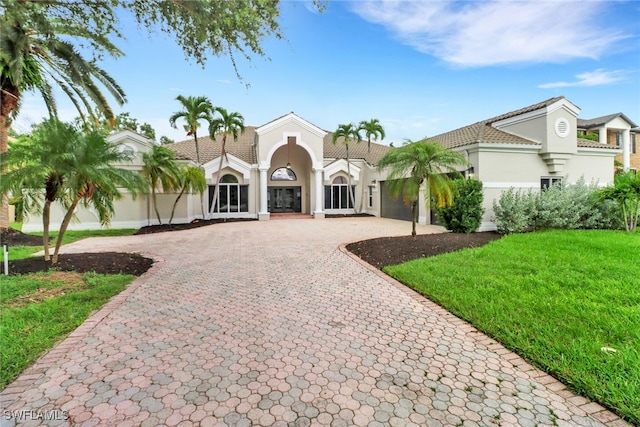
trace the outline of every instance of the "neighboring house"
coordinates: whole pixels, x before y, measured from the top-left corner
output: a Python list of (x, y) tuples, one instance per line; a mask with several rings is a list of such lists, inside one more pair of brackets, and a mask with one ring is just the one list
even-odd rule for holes
[[(221, 158), (221, 135), (215, 139), (199, 137), (200, 156), (209, 188), (205, 200), (205, 209), (212, 218), (254, 218), (267, 221), (275, 213), (301, 213), (320, 219), (329, 214), (346, 214), (355, 212), (348, 196), (346, 149), (339, 139), (337, 146), (332, 143), (332, 135), (293, 113), (289, 113), (259, 127), (248, 126), (236, 140), (229, 136), (226, 144), (227, 158)], [(433, 137), (444, 146), (463, 153), (469, 162), (459, 168), (466, 175), (472, 174), (484, 184), (486, 210), (480, 230), (494, 230), (492, 203), (505, 190), (511, 188), (538, 190), (561, 180), (571, 183), (581, 178), (605, 185), (613, 181), (613, 158), (623, 151), (616, 146), (577, 138), (577, 117), (580, 109), (562, 96)], [(384, 184), (388, 172), (377, 170), (376, 163), (391, 147), (373, 143), (369, 152), (366, 141), (359, 143), (352, 141), (349, 145), (351, 182), (355, 190), (355, 207), (357, 211), (384, 217), (411, 220), (410, 208), (404, 205), (402, 198), (391, 198)], [(127, 198), (118, 202), (112, 228), (144, 226), (157, 223), (148, 195), (133, 201)], [(140, 154), (149, 150), (153, 142), (130, 131), (123, 131), (108, 137), (111, 142), (137, 154), (133, 169), (141, 169)], [(174, 222), (188, 222), (201, 217), (200, 198), (197, 194), (181, 198)], [(175, 151), (179, 160), (195, 164), (195, 142), (191, 139), (165, 146)], [(176, 194), (159, 194), (159, 209), (165, 223), (169, 216)], [(78, 211), (80, 222), (71, 224), (73, 228), (95, 228), (98, 222), (94, 214)], [(431, 212), (426, 210), (423, 193), (419, 205), (419, 223), (431, 222)], [(41, 218), (32, 218), (23, 225), (24, 231), (41, 230)], [(220, 162), (222, 166), (219, 194), (215, 206), (211, 206)], [(61, 213), (52, 218), (52, 228), (59, 224)]]
[(587, 120), (578, 119), (577, 123), (579, 135), (597, 135), (599, 143), (614, 145), (622, 149), (622, 153), (615, 158), (622, 164), (623, 171), (631, 169), (637, 172), (640, 168), (640, 154), (637, 149), (637, 135), (640, 131), (637, 125), (622, 113), (618, 113)]

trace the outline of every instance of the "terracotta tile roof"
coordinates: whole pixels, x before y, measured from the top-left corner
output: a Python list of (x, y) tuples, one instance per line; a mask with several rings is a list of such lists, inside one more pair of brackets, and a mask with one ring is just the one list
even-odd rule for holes
[[(257, 163), (253, 142), (255, 141), (255, 127), (247, 126), (242, 134), (241, 133), (235, 141), (232, 136), (227, 136), (226, 149), (228, 153), (250, 164)], [(200, 154), (200, 162), (204, 164), (220, 156), (222, 147), (222, 135), (218, 135), (214, 141), (208, 136), (202, 136), (198, 137), (198, 142)], [(186, 140), (165, 146), (171, 149), (179, 155), (195, 161), (197, 157), (195, 147), (195, 143), (193, 139)]]
[(489, 124), (506, 119), (524, 114), (538, 110), (549, 106), (561, 100), (566, 98), (562, 96), (557, 97), (553, 97), (539, 103), (528, 106), (517, 110), (494, 117), (490, 119), (485, 120), (482, 122)]
[(590, 148), (597, 148), (614, 149), (618, 149), (619, 147), (615, 145), (607, 144), (603, 144), (597, 141), (587, 140), (589, 139), (578, 138), (577, 141), (577, 146), (579, 147)]
[[(247, 126), (244, 133), (234, 141), (228, 136), (226, 146), (227, 152), (250, 164), (257, 164), (256, 154), (253, 146), (256, 136), (256, 127)], [(391, 147), (371, 142), (371, 153), (367, 147), (367, 141), (363, 140), (359, 143), (352, 141), (349, 145), (349, 153), (350, 159), (363, 159), (374, 166)], [(220, 135), (214, 140), (207, 136), (198, 138), (201, 162), (206, 163), (220, 156), (222, 139)], [(177, 158), (196, 160), (195, 144), (193, 138), (165, 146), (176, 152)], [(324, 158), (345, 158), (346, 150), (340, 139), (335, 146), (332, 142), (333, 133), (329, 132), (323, 139), (324, 151)]]
[(482, 142), (487, 143), (506, 143), (526, 145), (540, 145), (535, 142), (494, 128), (486, 122), (480, 122), (448, 132), (429, 138), (438, 142), (446, 148), (455, 148)]
[(528, 145), (540, 145), (536, 142), (502, 131), (491, 126), (491, 124), (506, 119), (538, 110), (549, 106), (565, 98), (563, 97), (554, 97), (541, 102), (470, 125), (448, 132), (435, 136), (429, 139), (435, 140), (447, 148), (455, 148), (482, 142), (485, 143), (504, 143)]
[(632, 128), (634, 128), (638, 126), (626, 116), (622, 113), (615, 113), (608, 115), (599, 117), (591, 119), (578, 119), (577, 124), (578, 128), (585, 129), (589, 129), (594, 127), (598, 127), (603, 125), (618, 117), (620, 117), (629, 123)]
[[(368, 150), (368, 144), (365, 139), (358, 143), (353, 139), (349, 144), (349, 159), (362, 159), (372, 165), (376, 165), (379, 161), (392, 147), (376, 143), (372, 140), (371, 145), (371, 151)], [(342, 142), (342, 139), (339, 139), (336, 144), (332, 144), (333, 133), (329, 132), (324, 138), (323, 142), (324, 148), (324, 158), (346, 158), (346, 148)]]

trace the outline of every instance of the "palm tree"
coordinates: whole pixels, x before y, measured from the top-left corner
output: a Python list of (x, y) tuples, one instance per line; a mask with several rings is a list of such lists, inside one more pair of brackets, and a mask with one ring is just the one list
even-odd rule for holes
[[(17, 114), (24, 91), (39, 90), (51, 116), (56, 118), (57, 110), (52, 88), (52, 84), (58, 86), (71, 100), (83, 119), (95, 118), (94, 108), (106, 118), (113, 122), (114, 114), (98, 83), (104, 87), (121, 106), (125, 101), (124, 92), (113, 79), (92, 60), (87, 60), (79, 53), (71, 42), (62, 38), (68, 36), (82, 39), (98, 49), (115, 57), (122, 55), (121, 51), (104, 36), (80, 25), (66, 24), (50, 20), (45, 15), (45, 7), (32, 1), (3, 8), (3, 13), (0, 17), (0, 154), (7, 152), (8, 131), (11, 124), (11, 118)], [(6, 229), (8, 225), (8, 206), (4, 197), (0, 206), (0, 229)]]
[(180, 95), (175, 98), (180, 102), (183, 108), (182, 110), (173, 114), (169, 119), (170, 125), (177, 129), (176, 122), (179, 119), (184, 119), (185, 122), (184, 129), (187, 133), (187, 136), (194, 136), (197, 164), (201, 167), (200, 155), (197, 132), (200, 126), (200, 121), (204, 120), (210, 122), (214, 110), (213, 106), (208, 98), (203, 96), (187, 96)]
[(412, 236), (416, 237), (416, 227), (418, 212), (418, 200), (421, 188), (425, 183), (430, 192), (430, 197), (426, 197), (426, 205), (429, 209), (430, 198), (434, 197), (439, 206), (449, 206), (453, 200), (454, 188), (451, 180), (447, 175), (448, 173), (459, 174), (455, 166), (466, 164), (466, 159), (461, 154), (445, 148), (438, 143), (425, 140), (415, 142), (408, 140), (404, 145), (388, 151), (378, 163), (378, 169), (390, 168), (387, 184), (391, 194), (397, 196), (402, 195), (405, 203), (411, 205), (412, 215)]
[(359, 124), (359, 129), (363, 132), (367, 139), (368, 145), (368, 152), (370, 152), (372, 137), (376, 142), (378, 138), (383, 139), (386, 137), (384, 129), (380, 123), (378, 119), (372, 119), (368, 121), (361, 121)]
[(121, 188), (129, 190), (134, 198), (145, 189), (148, 183), (141, 175), (133, 171), (122, 168), (115, 167), (114, 164), (133, 160), (129, 153), (119, 151), (118, 147), (113, 145), (106, 141), (104, 133), (95, 130), (82, 134), (74, 141), (73, 153), (73, 171), (68, 175), (64, 185), (67, 196), (64, 206), (66, 211), (60, 227), (52, 260), (52, 264), (56, 264), (63, 237), (78, 205), (82, 203), (86, 207), (92, 206), (95, 210), (102, 225), (108, 225), (114, 212), (114, 201), (122, 198)]
[(238, 135), (244, 132), (244, 118), (239, 112), (229, 112), (225, 109), (221, 107), (216, 107), (215, 110), (220, 116), (212, 119), (209, 129), (210, 137), (215, 140), (217, 134), (222, 134), (222, 141), (220, 161), (216, 179), (215, 189), (212, 204), (209, 211), (212, 213), (216, 205), (223, 161), (223, 158), (228, 161), (226, 146), (227, 136), (230, 135), (235, 139), (237, 139)]
[(202, 195), (207, 188), (205, 175), (201, 168), (186, 165), (182, 167), (181, 166), (178, 177), (178, 188), (180, 188), (180, 192), (174, 202), (169, 222), (171, 225), (173, 219), (176, 207), (180, 199), (185, 192), (190, 193), (197, 192)]
[(355, 198), (351, 182), (350, 164), (349, 155), (349, 143), (355, 140), (356, 143), (361, 142), (360, 128), (351, 123), (347, 124), (340, 124), (337, 129), (333, 134), (332, 141), (333, 145), (337, 144), (338, 139), (342, 137), (342, 143), (345, 147), (346, 151), (347, 173), (347, 178), (350, 202), (355, 212)]
[[(43, 236), (44, 258), (47, 262), (50, 258), (49, 251), (49, 238), (50, 208), (52, 203), (63, 196), (62, 187), (72, 164), (71, 148), (76, 132), (72, 127), (56, 120), (50, 120), (39, 125), (35, 130), (31, 138), (22, 138), (11, 144), (10, 149), (2, 156), (3, 166), (7, 171), (0, 181), (0, 191), (3, 196), (12, 193), (15, 201), (19, 199), (23, 215), (27, 215), (34, 213), (41, 213), (43, 222)], [(44, 203), (41, 202), (44, 195)]]
[(166, 147), (155, 145), (151, 151), (142, 155), (143, 163), (142, 174), (148, 181), (151, 188), (152, 201), (159, 225), (163, 223), (160, 216), (157, 204), (156, 190), (161, 187), (164, 192), (177, 188), (179, 180), (179, 169), (176, 161), (174, 152)]
[[(214, 112), (214, 107), (208, 98), (204, 96), (187, 96), (179, 95), (175, 99), (180, 102), (183, 108), (182, 110), (173, 114), (169, 119), (171, 126), (177, 129), (176, 122), (179, 119), (184, 119), (185, 123), (184, 128), (188, 136), (194, 136), (197, 166), (202, 167), (198, 140), (198, 130), (200, 126), (200, 122), (203, 120), (210, 123)], [(202, 215), (202, 219), (205, 219), (204, 208), (204, 198), (201, 193), (200, 200)]]

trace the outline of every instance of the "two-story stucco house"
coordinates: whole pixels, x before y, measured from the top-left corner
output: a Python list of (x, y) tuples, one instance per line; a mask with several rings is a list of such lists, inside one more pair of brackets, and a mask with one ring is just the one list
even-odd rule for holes
[(637, 149), (637, 135), (640, 131), (637, 125), (622, 113), (618, 113), (587, 120), (578, 119), (577, 123), (579, 135), (585, 135), (592, 134), (597, 135), (598, 141), (603, 144), (614, 145), (620, 148), (623, 152), (616, 157), (622, 166), (623, 170), (633, 170), (637, 172), (640, 168), (640, 153)]
[[(269, 221), (272, 214), (291, 213), (306, 214), (311, 218), (322, 219), (328, 214), (342, 214), (356, 211), (389, 218), (410, 219), (410, 210), (401, 200), (390, 197), (384, 184), (388, 172), (375, 167), (380, 159), (391, 147), (372, 142), (370, 152), (366, 142), (349, 144), (350, 165), (345, 161), (346, 151), (343, 143), (333, 144), (331, 134), (293, 113), (289, 113), (258, 127), (248, 126), (236, 140), (227, 138), (227, 158), (221, 158), (221, 138), (199, 138), (200, 156), (209, 188), (201, 208), (199, 194), (181, 198), (176, 211), (174, 222), (188, 222), (201, 217), (203, 209), (210, 218), (252, 218)], [(582, 178), (605, 185), (612, 182), (614, 174), (614, 157), (625, 151), (614, 144), (577, 138), (579, 108), (563, 97), (557, 97), (436, 136), (432, 139), (451, 149), (463, 153), (468, 162), (459, 169), (467, 175), (472, 174), (484, 184), (486, 212), (480, 230), (494, 230), (492, 203), (503, 191), (512, 187), (538, 190), (560, 180), (570, 183)], [(143, 196), (134, 201), (129, 198), (118, 201), (111, 227), (138, 227), (157, 223), (149, 198)], [(134, 162), (126, 167), (141, 169), (141, 154), (151, 149), (153, 142), (129, 130), (109, 136), (110, 141), (136, 154)], [(195, 163), (195, 145), (192, 139), (169, 145), (180, 161)], [(76, 228), (95, 228), (99, 226), (96, 216), (89, 211), (78, 211), (79, 222), (71, 225)], [(160, 194), (158, 198), (159, 209), (164, 221), (169, 218), (176, 194)], [(424, 193), (420, 200), (419, 222), (431, 222), (431, 212), (426, 210)], [(22, 226), (25, 231), (41, 229), (41, 218), (31, 218)], [(348, 169), (355, 194), (355, 205), (351, 204), (348, 195)], [(53, 213), (51, 226), (56, 227), (61, 218), (61, 213)], [(221, 182), (217, 191), (214, 184), (222, 161)], [(214, 191), (219, 192), (213, 207)], [(631, 144), (623, 139), (623, 147)]]

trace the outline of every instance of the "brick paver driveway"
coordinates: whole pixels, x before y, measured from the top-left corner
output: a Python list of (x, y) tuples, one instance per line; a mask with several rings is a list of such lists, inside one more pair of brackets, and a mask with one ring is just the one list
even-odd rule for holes
[[(121, 250), (139, 252), (163, 260), (2, 392), (2, 409), (41, 411), (35, 413), (17, 412), (26, 418), (65, 410), (70, 419), (56, 424), (138, 426), (177, 425), (282, 426), (286, 425), (379, 426), (461, 426), (624, 425), (616, 416), (566, 390), (563, 385), (526, 364), (521, 359), (430, 302), (412, 293), (340, 250), (340, 244), (366, 238), (409, 233), (410, 223), (376, 218), (343, 218), (319, 221), (294, 219), (222, 224), (188, 231), (141, 236), (89, 239), (70, 245), (65, 251)], [(53, 424), (57, 422), (36, 420), (24, 424)], [(422, 226), (420, 233), (441, 230)], [(11, 425), (15, 422), (4, 418), (1, 423)]]

